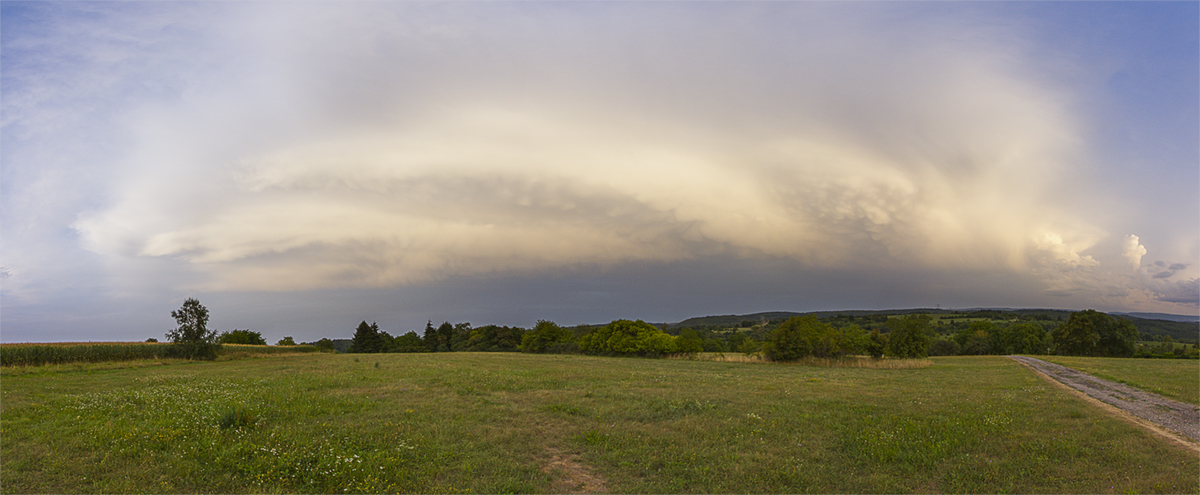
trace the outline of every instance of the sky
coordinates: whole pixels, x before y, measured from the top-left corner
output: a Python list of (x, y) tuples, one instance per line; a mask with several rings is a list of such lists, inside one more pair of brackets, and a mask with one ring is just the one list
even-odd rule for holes
[(394, 336), (444, 321), (531, 327), (540, 318), (571, 326), (629, 319), (671, 323), (695, 316), (778, 311), (998, 307), (1198, 314), (1200, 302), (1200, 3), (1184, 2), (28, 2), (0, 2), (0, 342), (160, 340), (175, 324), (169, 313), (193, 296), (210, 310), (212, 330), (250, 329), (275, 339), (350, 338), (359, 321), (374, 321)]

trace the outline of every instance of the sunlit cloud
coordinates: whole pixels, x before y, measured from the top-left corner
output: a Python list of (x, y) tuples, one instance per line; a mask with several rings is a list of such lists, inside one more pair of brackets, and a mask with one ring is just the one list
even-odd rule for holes
[(1095, 89), (1113, 68), (1046, 41), (1045, 28), (1021, 8), (988, 4), (830, 3), (276, 3), (225, 2), (188, 4), (56, 3), (5, 6), (3, 148), (4, 164), (3, 281), (6, 301), (52, 301), (65, 288), (142, 298), (144, 294), (426, 287), (448, 280), (628, 272), (629, 266), (695, 266), (734, 260), (867, 283), (903, 272), (981, 288), (990, 276), (1009, 285), (996, 290), (1056, 305), (1196, 312), (1196, 234), (1139, 220), (1133, 194), (1115, 195), (1098, 162)]
[(1132, 267), (1136, 269), (1141, 266), (1141, 259), (1147, 252), (1145, 246), (1141, 245), (1139, 236), (1131, 234), (1126, 236), (1123, 248), (1122, 256), (1129, 262)]
[[(877, 32), (879, 20), (840, 20), (836, 29), (801, 18), (813, 31), (789, 40), (793, 46), (765, 50), (773, 70), (691, 50), (683, 41), (630, 39), (625, 46), (676, 55), (668, 72), (613, 57), (618, 48), (588, 46), (585, 35), (555, 34), (558, 49), (541, 49), (520, 36), (488, 37), (453, 28), (454, 37), (422, 40), (451, 61), (429, 69), (455, 79), (449, 88), (415, 87), (403, 71), (371, 70), (369, 78), (320, 71), (350, 56), (358, 68), (394, 64), (388, 53), (359, 52), (366, 42), (407, 48), (408, 39), (364, 17), (342, 16), (341, 27), (313, 26), (302, 16), (275, 23), (275, 35), (320, 44), (319, 50), (306, 43), (260, 47), (268, 68), (242, 77), (284, 84), (270, 91), (290, 98), (260, 100), (257, 86), (204, 87), (185, 100), (141, 110), (134, 124), (139, 144), (111, 208), (85, 213), (75, 225), (93, 249), (103, 253), (181, 259), (210, 276), (209, 290), (283, 290), (335, 286), (388, 286), (457, 275), (644, 261), (693, 259), (715, 253), (789, 258), (816, 268), (906, 265), (1023, 270), (1049, 262), (1088, 265), (1096, 262), (1080, 252), (1095, 240), (1063, 239), (1096, 231), (1047, 204), (1048, 190), (1063, 173), (1077, 166), (1078, 131), (1059, 92), (1012, 58), (1016, 53), (953, 22), (920, 24), (936, 34)], [(753, 33), (734, 33), (729, 52), (752, 51)], [(325, 104), (348, 96), (374, 103), (373, 107), (343, 108)], [(514, 69), (483, 62), (480, 67), (463, 67), (459, 60), (509, 59)], [(744, 71), (712, 73), (712, 58)], [(954, 48), (938, 42), (949, 33), (966, 39)], [(544, 79), (515, 77), (512, 72), (558, 73)], [(750, 98), (747, 109), (720, 99)], [(291, 123), (264, 117), (282, 109)], [(685, 38), (698, 33), (675, 26)], [(311, 75), (297, 80), (277, 73)], [(236, 124), (256, 121), (262, 130)]]

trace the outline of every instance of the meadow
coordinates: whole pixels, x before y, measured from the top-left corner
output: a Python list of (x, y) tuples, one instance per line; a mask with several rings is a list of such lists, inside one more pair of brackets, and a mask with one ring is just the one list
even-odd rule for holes
[(633, 493), (933, 492), (1046, 493), (1198, 493), (1198, 455), (1107, 414), (1004, 357), (945, 357), (911, 368), (830, 367), (733, 362), (491, 353), (439, 353), (435, 354), (306, 354), (208, 362), (149, 362), (128, 366), (4, 367), (0, 374), (0, 492), (117, 492), (342, 493), (357, 492), (522, 493), (592, 491)]
[(1079, 357), (1073, 356), (1035, 356), (1041, 359), (1078, 370), (1105, 379), (1121, 383), (1164, 396), (1175, 400), (1200, 406), (1200, 362), (1193, 360), (1177, 360)]

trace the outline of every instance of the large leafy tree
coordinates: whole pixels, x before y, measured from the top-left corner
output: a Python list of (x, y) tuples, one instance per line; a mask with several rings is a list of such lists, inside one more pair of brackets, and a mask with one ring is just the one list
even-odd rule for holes
[(1133, 355), (1138, 330), (1128, 321), (1089, 309), (1071, 314), (1067, 323), (1056, 328), (1052, 333), (1056, 353), (1062, 355), (1125, 357)]
[(171, 316), (176, 320), (178, 327), (165, 334), (172, 343), (210, 343), (215, 340), (216, 332), (206, 329), (209, 318), (209, 311), (196, 298), (187, 298), (179, 310), (172, 311)]
[(616, 320), (606, 325), (588, 333), (579, 338), (579, 347), (583, 352), (597, 354), (632, 355), (650, 356), (674, 353), (678, 352), (676, 338), (641, 320), (634, 321), (626, 320)]
[(867, 347), (868, 335), (855, 325), (840, 328), (836, 328), (812, 315), (790, 318), (777, 328), (768, 342), (764, 343), (763, 352), (767, 358), (776, 361), (793, 361), (809, 356), (825, 358), (840, 358), (846, 355), (861, 352)]
[(573, 339), (573, 334), (552, 321), (544, 320), (538, 320), (533, 329), (525, 333), (521, 340), (520, 349), (525, 352), (542, 353), (546, 352), (549, 348), (555, 344), (563, 342), (568, 342)]
[(399, 336), (394, 339), (392, 348), (393, 352), (409, 353), (418, 352), (427, 352), (428, 349), (420, 337), (416, 332), (410, 331), (403, 335)]
[(216, 357), (216, 352), (219, 345), (214, 343), (217, 335), (215, 331), (208, 330), (209, 311), (196, 298), (187, 298), (179, 310), (172, 311), (171, 316), (177, 321), (177, 328), (167, 332), (166, 337), (175, 344), (179, 355), (191, 359), (212, 359)]
[(765, 342), (762, 349), (765, 357), (773, 361), (795, 361), (813, 354), (813, 337), (817, 334), (823, 332), (828, 325), (818, 320), (815, 316), (809, 315), (802, 317), (791, 317), (773, 332), (769, 341)]
[(887, 354), (894, 357), (905, 358), (920, 358), (927, 357), (929, 348), (932, 342), (931, 316), (921, 314), (889, 319), (885, 325), (890, 330), (887, 345)]

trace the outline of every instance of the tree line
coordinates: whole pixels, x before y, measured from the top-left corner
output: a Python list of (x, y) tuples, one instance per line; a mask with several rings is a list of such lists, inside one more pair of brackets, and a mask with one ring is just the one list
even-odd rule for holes
[[(1194, 343), (1189, 349), (1165, 342), (1156, 354), (1137, 344), (1138, 331), (1130, 321), (1092, 310), (1071, 313), (1067, 321), (1047, 330), (1040, 322), (1020, 321), (1000, 326), (987, 319), (950, 327), (954, 332), (939, 335), (929, 314), (911, 314), (890, 317), (882, 321), (876, 316), (867, 321), (881, 324), (868, 331), (840, 315), (823, 319), (810, 315), (789, 317), (785, 321), (756, 324), (752, 332), (680, 329), (672, 333), (641, 320), (615, 320), (603, 326), (563, 327), (549, 320), (539, 320), (532, 329), (493, 325), (474, 328), (469, 323), (444, 322), (435, 328), (429, 320), (422, 336), (413, 331), (395, 337), (380, 329), (377, 323), (360, 322), (354, 333), (348, 353), (479, 352), (579, 353), (595, 355), (655, 356), (732, 351), (760, 355), (772, 361), (793, 361), (809, 357), (832, 358), (860, 355), (875, 357), (920, 358), (932, 355), (1043, 354), (1119, 357), (1171, 357), (1200, 358), (1200, 351)], [(176, 347), (175, 354), (194, 359), (213, 359), (221, 343), (266, 345), (261, 333), (237, 329), (220, 333), (207, 329), (208, 310), (194, 298), (188, 298), (180, 309), (171, 313), (179, 325), (166, 336)], [(313, 345), (319, 348), (334, 351), (334, 342), (325, 337)], [(296, 345), (290, 336), (280, 340), (278, 345)]]
[[(1144, 350), (1137, 345), (1138, 332), (1129, 321), (1092, 310), (1072, 313), (1067, 320), (1047, 330), (1041, 323), (1026, 320), (1000, 325), (984, 319), (953, 327), (953, 333), (939, 335), (928, 314), (912, 314), (882, 319), (872, 316), (871, 320), (882, 325), (869, 331), (838, 317), (795, 316), (774, 324), (760, 324), (757, 332), (715, 332), (710, 329), (681, 329), (673, 333), (640, 320), (615, 320), (606, 325), (564, 328), (548, 320), (539, 320), (532, 329), (491, 325), (475, 328), (468, 323), (444, 323), (436, 327), (428, 322), (423, 336), (411, 331), (397, 338), (364, 321), (358, 325), (348, 352), (453, 352), (462, 351), (560, 353), (653, 356), (707, 352), (737, 352), (760, 355), (771, 361), (792, 361), (810, 357), (835, 358), (857, 355), (899, 358), (957, 355), (1051, 354), (1118, 357), (1143, 356)], [(1178, 357), (1200, 357), (1195, 345)]]

